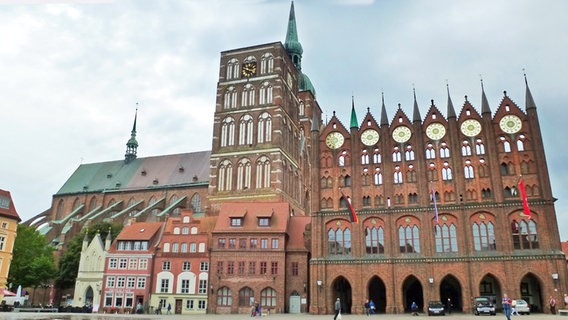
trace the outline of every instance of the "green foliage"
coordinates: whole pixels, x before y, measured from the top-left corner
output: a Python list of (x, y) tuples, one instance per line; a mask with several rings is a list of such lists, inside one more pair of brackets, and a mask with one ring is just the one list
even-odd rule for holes
[[(57, 287), (64, 289), (74, 287), (78, 272), (81, 251), (85, 233), (84, 232), (76, 234), (68, 243), (65, 250), (59, 262), (59, 268), (56, 283)], [(110, 229), (112, 241), (113, 241), (123, 228), (122, 224), (103, 222), (89, 227), (87, 234), (89, 243), (98, 232), (104, 242)]]
[(14, 243), (13, 256), (8, 277), (8, 283), (11, 283), (14, 288), (20, 285), (23, 287), (34, 287), (49, 283), (57, 274), (53, 253), (54, 249), (49, 243), (45, 236), (41, 234), (33, 227), (29, 227), (20, 223), (17, 228), (17, 236)]

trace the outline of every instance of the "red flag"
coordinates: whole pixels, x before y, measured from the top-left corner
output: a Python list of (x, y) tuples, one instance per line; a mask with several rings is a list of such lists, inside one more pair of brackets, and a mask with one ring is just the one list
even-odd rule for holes
[(348, 204), (349, 209), (350, 213), (350, 218), (351, 222), (358, 223), (358, 218), (356, 212), (352, 206), (350, 198), (345, 195), (342, 190), (343, 189), (340, 189), (341, 195), (342, 193), (343, 198), (345, 198)]
[(521, 199), (523, 203), (523, 208), (525, 216), (527, 216), (530, 220), (531, 215), (531, 212), (529, 207), (527, 198), (526, 193), (524, 182), (522, 178), (521, 178), (519, 182), (519, 187), (520, 191)]

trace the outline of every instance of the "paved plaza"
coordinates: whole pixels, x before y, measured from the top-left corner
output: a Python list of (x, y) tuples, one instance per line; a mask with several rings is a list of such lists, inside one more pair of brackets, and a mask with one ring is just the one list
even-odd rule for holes
[[(0, 313), (0, 320), (7, 320), (26, 319), (33, 320), (108, 320), (131, 319), (164, 319), (179, 320), (184, 319), (217, 320), (252, 319), (249, 315), (241, 314), (217, 315), (210, 314), (204, 315), (134, 315), (112, 314), (79, 314), (57, 313), (48, 314), (44, 313)], [(360, 315), (348, 315), (343, 315), (343, 320), (383, 319), (414, 319), (423, 318), (436, 319), (439, 317), (428, 317), (425, 313), (415, 317), (408, 314), (400, 314), (396, 315), (384, 314), (370, 316)], [(269, 316), (255, 318), (259, 320), (288, 320), (305, 319), (328, 320), (333, 319), (333, 315), (290, 314), (274, 314)], [(462, 320), (486, 320), (498, 320), (506, 319), (503, 313), (492, 316), (475, 316), (471, 314), (453, 314), (438, 318), (445, 320), (457, 319)], [(511, 319), (518, 320), (528, 320), (549, 319), (568, 320), (568, 317), (546, 314), (530, 314), (532, 315), (515, 316)]]

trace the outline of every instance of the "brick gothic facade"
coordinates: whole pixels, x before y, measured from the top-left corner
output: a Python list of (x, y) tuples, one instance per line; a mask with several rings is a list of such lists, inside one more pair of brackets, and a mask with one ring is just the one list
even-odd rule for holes
[[(285, 43), (277, 42), (221, 52), (211, 151), (136, 159), (135, 122), (124, 160), (80, 166), (53, 199), (52, 208), (36, 217), (47, 223), (42, 229), (63, 251), (66, 240), (86, 225), (106, 219), (125, 222), (133, 217), (140, 221), (163, 221), (167, 215), (178, 215), (181, 208), (190, 208), (196, 215), (218, 217), (210, 239), (209, 312), (226, 313), (249, 312), (251, 300), (277, 312), (306, 311), (317, 314), (332, 313), (334, 300), (341, 297), (344, 313), (360, 313), (367, 297), (375, 302), (379, 313), (406, 313), (414, 300), (421, 308), (430, 300), (451, 300), (455, 310), (470, 311), (472, 297), (482, 295), (500, 300), (502, 294), (525, 299), (541, 311), (548, 296), (566, 292), (566, 261), (561, 249), (554, 205), (536, 105), (527, 84), (524, 106), (516, 103), (505, 94), (492, 112), (482, 87), (482, 106), (474, 106), (467, 100), (455, 109), (449, 95), (444, 114), (433, 102), (423, 117), (415, 100), (411, 119), (400, 107), (390, 119), (384, 106), (367, 112), (359, 122), (353, 106), (348, 128), (335, 115), (325, 124), (310, 80), (301, 70), (303, 50), (297, 36), (293, 3)], [(521, 174), (532, 216), (524, 215), (518, 185)], [(342, 193), (349, 197), (359, 217), (359, 223), (351, 223)]]

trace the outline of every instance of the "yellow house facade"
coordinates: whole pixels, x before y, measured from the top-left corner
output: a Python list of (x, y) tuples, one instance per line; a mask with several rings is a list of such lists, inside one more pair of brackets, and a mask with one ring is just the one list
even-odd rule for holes
[(17, 228), (18, 224), (21, 220), (16, 210), (9, 191), (0, 189), (0, 302), (4, 297), (4, 289), (8, 287), (7, 279), (9, 272), (12, 259), (14, 244), (17, 232)]

